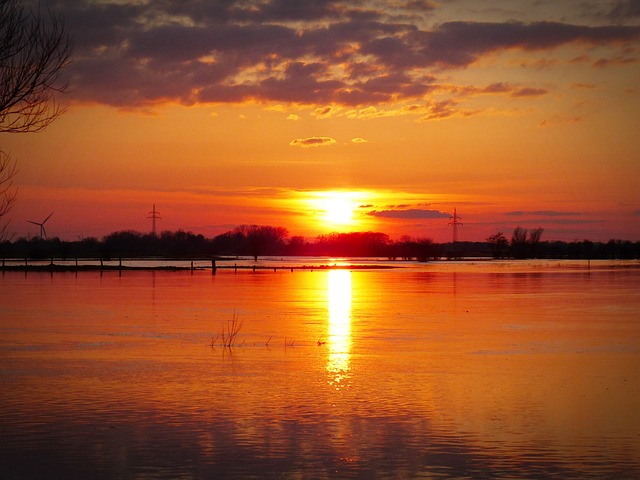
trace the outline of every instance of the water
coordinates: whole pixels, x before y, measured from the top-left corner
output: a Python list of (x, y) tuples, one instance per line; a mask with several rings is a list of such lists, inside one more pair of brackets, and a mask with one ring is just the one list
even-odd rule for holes
[[(548, 262), (481, 262), (416, 264), (397, 262), (403, 268), (376, 270), (217, 271), (118, 271), (65, 273), (5, 272), (0, 275), (0, 478), (640, 478), (640, 263), (618, 262)], [(220, 347), (220, 334), (234, 318), (241, 327), (232, 348)], [(263, 265), (294, 264), (291, 259), (266, 259)]]

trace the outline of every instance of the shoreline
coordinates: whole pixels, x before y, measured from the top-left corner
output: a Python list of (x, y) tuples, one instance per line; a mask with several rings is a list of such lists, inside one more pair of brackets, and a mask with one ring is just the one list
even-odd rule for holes
[(90, 271), (202, 271), (212, 271), (213, 274), (218, 270), (227, 270), (264, 271), (305, 270), (309, 271), (318, 270), (363, 270), (390, 269), (401, 268), (401, 265), (371, 265), (367, 264), (343, 265), (306, 265), (284, 266), (249, 265), (179, 266), (158, 265), (150, 266), (108, 265), (69, 265), (47, 264), (45, 265), (6, 265), (0, 266), (0, 271), (27, 272), (67, 272)]
[(189, 259), (169, 258), (158, 258), (86, 259), (1, 259), (0, 264), (0, 272), (35, 272), (62, 273), (66, 272), (161, 271), (168, 272), (191, 271), (209, 271), (214, 276), (218, 270), (262, 272), (271, 271), (305, 271), (350, 270), (354, 271), (395, 270), (408, 268), (429, 267), (430, 272), (440, 271), (448, 266), (484, 266), (499, 272), (510, 271), (521, 267), (536, 271), (549, 268), (557, 269), (558, 267), (566, 269), (583, 268), (587, 270), (605, 268), (640, 267), (640, 260), (591, 260), (555, 259), (504, 259), (474, 258), (436, 259), (418, 263), (411, 261), (368, 258), (312, 258), (304, 259), (298, 257), (294, 262), (288, 263), (286, 258), (265, 258), (256, 263), (246, 258)]

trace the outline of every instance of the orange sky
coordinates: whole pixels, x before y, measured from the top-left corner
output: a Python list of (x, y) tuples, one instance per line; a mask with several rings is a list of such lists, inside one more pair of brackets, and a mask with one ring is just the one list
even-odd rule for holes
[(53, 211), (46, 234), (70, 240), (128, 229), (149, 231), (152, 223), (146, 218), (154, 203), (160, 214), (159, 229), (182, 229), (213, 236), (243, 224), (275, 225), (309, 238), (334, 231), (373, 231), (450, 241), (449, 217), (456, 208), (463, 221), (459, 239), (480, 241), (500, 230), (509, 236), (515, 226), (546, 229), (542, 240), (640, 240), (640, 135), (640, 10), (634, 1), (519, 2), (425, 1), (331, 1), (301, 2), (274, 0), (259, 2), (186, 2), (183, 6), (160, 2), (55, 2), (76, 42), (73, 64), (66, 73), (72, 87), (63, 99), (69, 110), (40, 134), (0, 134), (0, 147), (18, 161), (18, 195), (8, 227), (17, 237), (37, 235), (37, 227), (26, 220), (40, 221)]

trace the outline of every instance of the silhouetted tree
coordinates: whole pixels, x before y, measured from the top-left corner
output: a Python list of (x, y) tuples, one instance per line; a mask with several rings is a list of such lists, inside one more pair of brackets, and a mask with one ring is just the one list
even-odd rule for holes
[(72, 255), (76, 257), (98, 257), (100, 254), (100, 243), (97, 238), (93, 237), (88, 237), (74, 243), (74, 247), (72, 250)]
[(317, 236), (315, 248), (316, 254), (334, 256), (364, 256), (387, 257), (389, 252), (390, 240), (387, 234), (376, 232), (360, 232), (338, 233), (333, 233), (326, 235)]
[(41, 16), (39, 10), (26, 12), (18, 0), (5, 0), (0, 3), (0, 132), (22, 133), (43, 130), (64, 111), (55, 100), (54, 93), (67, 91), (67, 84), (59, 84), (61, 72), (68, 65), (71, 52), (71, 42), (65, 30), (62, 16), (49, 12), (47, 17)]
[(392, 257), (399, 256), (404, 260), (410, 260), (414, 259), (423, 262), (433, 259), (437, 257), (435, 245), (432, 239), (426, 238), (420, 238), (414, 239), (404, 234), (395, 244), (389, 246), (394, 255)]
[(585, 240), (582, 242), (583, 246), (583, 258), (591, 259), (593, 252), (594, 247), (594, 243), (593, 242), (588, 240)]
[(540, 227), (535, 229), (534, 229), (529, 232), (529, 241), (528, 239), (529, 247), (529, 254), (532, 258), (536, 258), (538, 254), (538, 251), (541, 237), (544, 229)]
[(487, 238), (487, 242), (491, 245), (492, 254), (494, 258), (504, 258), (509, 247), (509, 243), (505, 235), (501, 232), (497, 232), (496, 234), (492, 235)]
[(540, 244), (540, 241), (544, 228), (537, 228), (530, 231), (530, 232), (526, 229), (519, 226), (514, 229), (511, 241), (511, 252), (514, 257), (519, 259), (537, 257)]
[(518, 244), (526, 243), (527, 236), (528, 230), (519, 226), (517, 226), (514, 230), (513, 234), (512, 235), (512, 243), (520, 243)]
[(103, 246), (101, 250), (102, 256), (106, 258), (128, 256), (137, 256), (148, 255), (148, 248), (145, 248), (143, 240), (143, 235), (139, 232), (130, 230), (111, 233), (103, 239)]
[(527, 229), (517, 226), (514, 230), (511, 240), (511, 252), (513, 257), (518, 258), (525, 258), (527, 255)]
[(244, 245), (246, 247), (239, 252), (249, 253), (257, 261), (258, 256), (284, 254), (285, 241), (288, 235), (287, 230), (282, 227), (262, 226), (254, 225), (248, 226), (244, 225), (236, 228), (233, 232)]
[(288, 242), (287, 253), (290, 255), (304, 255), (305, 245), (304, 237), (300, 236), (292, 236)]
[(186, 257), (194, 255), (211, 254), (211, 247), (202, 234), (197, 235), (191, 232), (186, 232), (183, 230), (178, 230), (174, 232), (168, 231), (161, 232), (160, 238), (156, 238), (152, 235), (147, 239), (148, 243), (153, 244), (156, 254), (164, 256), (182, 257)]
[(432, 239), (425, 238), (421, 238), (416, 240), (416, 260), (421, 262), (425, 262), (434, 258), (435, 254), (434, 253), (433, 243)]
[(243, 253), (242, 249), (246, 241), (243, 235), (235, 231), (228, 231), (215, 237), (212, 241), (212, 248), (218, 255), (239, 255)]
[(409, 260), (413, 257), (411, 245), (413, 241), (409, 235), (402, 235), (399, 240), (394, 243), (391, 257), (394, 259), (399, 257), (403, 260)]
[[(625, 241), (617, 239), (613, 239), (606, 243), (607, 257), (609, 258), (626, 259), (637, 258), (638, 254), (637, 248), (635, 248), (633, 243), (629, 241)], [(638, 243), (636, 243), (636, 247), (637, 247)]]

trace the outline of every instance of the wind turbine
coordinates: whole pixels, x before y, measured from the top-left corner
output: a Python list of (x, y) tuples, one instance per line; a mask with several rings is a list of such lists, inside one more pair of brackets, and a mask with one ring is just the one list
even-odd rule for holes
[(35, 225), (39, 225), (40, 227), (40, 239), (46, 239), (46, 232), (44, 226), (44, 225), (47, 221), (53, 214), (53, 211), (49, 216), (45, 218), (42, 222), (28, 221), (27, 222)]

